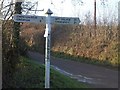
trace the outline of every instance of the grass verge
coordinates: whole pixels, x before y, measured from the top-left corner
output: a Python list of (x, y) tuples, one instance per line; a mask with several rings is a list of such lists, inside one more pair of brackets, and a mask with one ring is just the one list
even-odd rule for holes
[[(44, 88), (44, 82), (45, 74), (43, 73), (45, 73), (44, 69), (45, 71), (44, 65), (41, 65), (36, 62), (33, 61), (28, 58), (24, 57), (20, 57), (21, 62), (17, 65), (17, 71), (15, 73), (13, 77), (13, 81), (11, 81), (11, 87), (16, 88)], [(87, 88), (88, 86), (75, 80), (61, 74), (57, 71), (56, 71), (51, 68), (50, 87), (53, 88)]]

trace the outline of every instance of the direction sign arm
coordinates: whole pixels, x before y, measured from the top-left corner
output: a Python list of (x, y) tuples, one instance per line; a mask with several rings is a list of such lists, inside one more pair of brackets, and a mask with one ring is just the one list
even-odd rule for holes
[(16, 22), (25, 22), (38, 23), (46, 23), (46, 17), (44, 16), (37, 16), (33, 15), (35, 16), (30, 15), (26, 15), (16, 14), (13, 16), (13, 20)]
[(77, 17), (52, 17), (52, 21), (51, 19), (52, 23), (53, 24), (79, 24), (80, 22), (79, 18)]

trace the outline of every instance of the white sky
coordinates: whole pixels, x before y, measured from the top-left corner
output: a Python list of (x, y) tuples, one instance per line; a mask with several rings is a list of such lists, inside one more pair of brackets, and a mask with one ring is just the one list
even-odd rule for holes
[[(85, 21), (83, 20), (87, 17), (84, 15), (88, 14), (89, 11), (91, 15), (92, 20), (93, 19), (94, 13), (94, 0), (80, 0), (83, 1), (83, 5), (81, 6), (71, 0), (33, 0), (35, 1), (39, 1), (38, 8), (39, 9), (44, 9), (44, 11), (43, 12), (39, 12), (36, 14), (40, 16), (41, 14), (42, 16), (46, 14), (45, 13), (49, 7), (53, 12), (53, 16), (69, 17), (79, 17), (81, 21)], [(102, 19), (103, 17), (108, 18), (109, 22), (111, 20), (113, 20), (113, 18), (117, 18), (118, 16), (118, 3), (120, 0), (105, 0), (109, 2), (106, 3), (108, 6), (105, 8), (102, 6), (100, 1), (102, 0), (96, 0), (97, 4), (97, 19), (101, 19), (100, 18)], [(34, 2), (31, 0), (27, 0), (25, 1), (30, 1)], [(75, 6), (72, 4), (75, 3)], [(78, 0), (74, 0), (76, 1)], [(51, 3), (52, 1), (52, 5)]]
[[(85, 15), (89, 13), (87, 12), (90, 12), (92, 18), (93, 18), (94, 6), (94, 0), (80, 0), (83, 1), (83, 5), (82, 6), (78, 5), (78, 4), (77, 2), (74, 7), (73, 3), (76, 3), (74, 2), (71, 0), (24, 0), (27, 1), (33, 2), (38, 1), (38, 9), (44, 9), (44, 11), (40, 12), (41, 11), (37, 12), (36, 16), (37, 15), (41, 16), (40, 15), (44, 16), (46, 11), (47, 11), (48, 7), (49, 8), (53, 11), (53, 16), (71, 17), (79, 17), (82, 21), (82, 19), (84, 20), (85, 19)], [(120, 1), (120, 0), (110, 0), (106, 0), (108, 1), (107, 5), (108, 4), (107, 8), (103, 8), (101, 5), (101, 1), (100, 3), (101, 0), (96, 0), (97, 4), (97, 18), (100, 18), (105, 17), (113, 19), (111, 18), (116, 17), (117, 17), (118, 13), (118, 7), (117, 9), (118, 3), (118, 1)], [(78, 0), (73, 0), (76, 1)], [(52, 5), (51, 3), (52, 1)]]
[[(53, 12), (54, 14), (52, 15), (63, 16), (78, 16), (78, 13), (80, 16), (80, 12), (83, 16), (83, 14), (89, 11), (93, 12), (94, 8), (94, 0), (81, 0), (84, 2), (83, 6), (77, 5), (74, 7), (72, 3), (74, 3), (70, 0), (33, 0), (35, 1), (39, 1), (38, 9), (39, 7), (39, 9), (43, 9), (44, 7), (45, 11), (43, 12), (39, 12), (38, 15), (44, 14), (47, 9), (50, 8)], [(116, 12), (117, 7), (116, 9), (115, 6), (117, 6), (117, 2), (120, 0), (107, 0), (108, 2), (108, 7), (110, 12), (113, 11), (111, 12)], [(100, 0), (96, 0), (97, 2), (97, 12), (98, 14), (104, 11), (103, 10), (103, 9), (101, 5), (100, 4)], [(25, 1), (30, 1), (34, 2), (31, 0), (27, 0)], [(53, 4), (50, 3), (52, 2)], [(76, 1), (78, 0), (74, 0)], [(106, 10), (108, 10), (107, 8)], [(65, 3), (62, 3), (63, 2)]]

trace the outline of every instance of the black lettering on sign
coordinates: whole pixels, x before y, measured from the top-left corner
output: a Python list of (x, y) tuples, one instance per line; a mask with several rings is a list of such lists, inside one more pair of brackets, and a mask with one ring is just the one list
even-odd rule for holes
[(55, 20), (60, 20), (60, 18), (55, 18)]
[(31, 21), (28, 19), (37, 19), (37, 16), (26, 16), (22, 15), (22, 16), (17, 15), (16, 18), (18, 19), (22, 19), (28, 21), (28, 20)]
[(22, 21), (31, 21), (28, 19), (17, 19), (15, 20)]
[(37, 19), (37, 17), (36, 16), (32, 16), (29, 18)]
[(17, 16), (20, 18), (24, 18), (24, 16)]
[(60, 19), (63, 20), (65, 20), (65, 18)]

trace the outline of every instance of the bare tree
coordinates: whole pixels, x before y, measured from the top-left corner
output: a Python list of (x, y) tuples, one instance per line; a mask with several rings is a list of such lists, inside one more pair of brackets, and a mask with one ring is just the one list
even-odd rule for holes
[[(12, 0), (2, 0), (0, 3), (1, 6), (0, 7), (1, 14), (5, 17), (2, 18), (5, 20), (10, 20), (15, 12), (14, 10), (15, 4), (16, 3)], [(21, 6), (22, 8), (21, 7), (21, 12), (24, 14), (34, 14), (35, 12), (35, 15), (37, 11), (42, 11), (45, 9), (39, 10), (37, 10), (38, 2), (22, 2)], [(20, 0), (18, 0), (18, 1), (19, 1)], [(21, 0), (21, 1), (22, 1), (23, 0)]]
[(81, 0), (72, 0), (72, 3), (74, 6), (79, 5), (83, 5), (85, 3)]
[[(15, 22), (12, 20), (12, 16), (15, 14), (22, 14), (22, 2), (13, 2), (13, 0), (2, 0), (1, 4), (0, 2), (1, 6), (1, 12), (3, 15), (4, 16), (2, 24), (3, 28), (2, 26), (2, 48), (3, 58), (2, 56), (3, 62), (3, 70), (4, 68), (3, 73), (4, 76), (3, 81), (3, 88), (9, 87), (9, 84), (12, 82), (7, 82), (12, 80), (12, 75), (13, 75), (15, 70), (17, 69), (15, 68), (18, 63), (19, 63), (20, 47), (19, 47), (20, 45), (19, 40), (20, 24), (21, 23)], [(31, 8), (27, 10), (25, 11), (27, 11), (33, 8), (31, 5)]]
[(40, 10), (37, 9), (38, 5), (38, 1), (36, 2), (24, 2), (22, 5), (22, 13), (25, 14), (35, 14), (39, 11), (44, 11), (44, 9)]
[[(71, 2), (74, 8), (74, 12), (73, 10), (74, 15), (75, 15), (79, 16), (80, 12), (80, 8), (82, 7), (79, 8), (79, 11), (77, 7), (80, 6), (82, 6), (84, 5), (84, 2), (81, 0), (71, 0)], [(77, 10), (77, 11), (76, 12), (76, 10)]]

